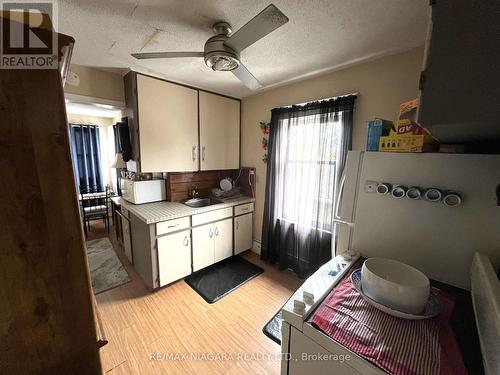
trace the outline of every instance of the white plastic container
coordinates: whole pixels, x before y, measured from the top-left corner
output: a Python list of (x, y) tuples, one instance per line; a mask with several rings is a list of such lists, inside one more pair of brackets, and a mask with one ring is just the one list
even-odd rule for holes
[(368, 297), (393, 309), (412, 314), (420, 314), (424, 309), (430, 296), (430, 282), (426, 275), (414, 268), (404, 263), (395, 260), (383, 258), (369, 258), (363, 263), (361, 274), (361, 284), (363, 292)]

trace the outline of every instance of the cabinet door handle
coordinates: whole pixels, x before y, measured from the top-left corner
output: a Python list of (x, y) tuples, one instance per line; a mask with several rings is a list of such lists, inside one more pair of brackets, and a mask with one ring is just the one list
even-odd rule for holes
[(236, 228), (238, 231), (239, 227), (239, 221), (236, 221)]
[(205, 148), (207, 147), (203, 146), (202, 149), (202, 161), (206, 160), (205, 159)]
[(185, 237), (183, 242), (184, 246), (188, 246), (189, 244), (189, 240), (188, 236), (185, 236)]
[(176, 225), (168, 225), (168, 229), (177, 227), (179, 224), (174, 224)]
[(213, 236), (213, 229), (211, 229), (213, 228), (209, 229), (209, 237), (212, 238)]
[(196, 146), (192, 146), (192, 158), (193, 162), (196, 161)]
[(218, 228), (217, 226), (215, 229), (215, 236), (218, 236), (219, 233)]

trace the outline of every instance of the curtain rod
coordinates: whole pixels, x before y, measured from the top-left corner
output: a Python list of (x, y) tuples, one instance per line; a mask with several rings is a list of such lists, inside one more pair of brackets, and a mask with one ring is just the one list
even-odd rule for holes
[(324, 101), (338, 98), (352, 95), (356, 95), (356, 96), (360, 93), (358, 92), (354, 92), (352, 93), (339, 95), (327, 98), (321, 99), (311, 100), (306, 102), (295, 104), (288, 105), (284, 106), (281, 106), (281, 108), (288, 108), (294, 106), (300, 106), (305, 105), (312, 102), (320, 101)]

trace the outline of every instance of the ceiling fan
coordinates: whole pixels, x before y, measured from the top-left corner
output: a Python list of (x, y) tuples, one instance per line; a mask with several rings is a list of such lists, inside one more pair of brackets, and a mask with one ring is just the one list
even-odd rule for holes
[(253, 76), (241, 62), (240, 57), (240, 52), (262, 38), (269, 34), (289, 21), (288, 17), (281, 12), (275, 5), (271, 4), (237, 31), (232, 34), (232, 29), (230, 24), (226, 22), (217, 22), (211, 27), (216, 35), (208, 39), (205, 44), (203, 52), (165, 52), (135, 53), (131, 54), (134, 58), (141, 59), (168, 58), (191, 57), (203, 57), (206, 65), (215, 71), (231, 71), (244, 85), (253, 90), (262, 87), (261, 83)]

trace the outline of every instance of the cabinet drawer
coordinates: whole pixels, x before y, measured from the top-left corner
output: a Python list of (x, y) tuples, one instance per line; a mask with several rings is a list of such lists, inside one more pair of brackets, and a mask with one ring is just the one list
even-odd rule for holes
[(215, 221), (223, 219), (232, 216), (232, 209), (230, 206), (229, 208), (212, 211), (200, 214), (194, 215), (192, 217), (192, 225), (195, 226)]
[(231, 206), (227, 208), (214, 211), (213, 210), (214, 216), (214, 221), (223, 219), (228, 217), (232, 217), (233, 215)]
[(254, 210), (254, 202), (246, 204), (237, 206), (234, 207), (234, 215), (236, 216), (251, 212), (255, 211)]
[(157, 236), (176, 231), (187, 228), (189, 228), (190, 224), (190, 222), (189, 217), (184, 217), (176, 219), (175, 219), (162, 222), (156, 224), (156, 232)]

